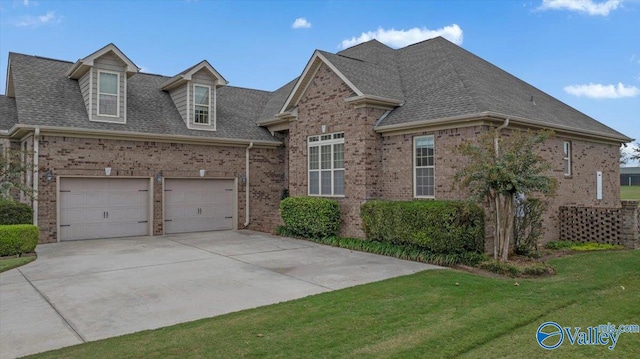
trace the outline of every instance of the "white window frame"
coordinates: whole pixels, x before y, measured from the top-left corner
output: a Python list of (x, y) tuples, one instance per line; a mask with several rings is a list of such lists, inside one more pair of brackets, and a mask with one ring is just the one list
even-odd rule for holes
[[(335, 194), (335, 184), (334, 182), (336, 170), (343, 170), (343, 175), (346, 174), (344, 153), (345, 149), (344, 144), (344, 132), (334, 132), (336, 133), (331, 133), (312, 136), (307, 137), (307, 190), (308, 196), (319, 197), (345, 197), (345, 194)], [(321, 161), (322, 160), (321, 147), (329, 145), (331, 149), (331, 157), (330, 161), (331, 165), (330, 169), (321, 169), (322, 164)], [(322, 194), (322, 177), (321, 173), (324, 171), (330, 171), (331, 175), (331, 194)], [(334, 154), (335, 156), (334, 145), (337, 144), (343, 144), (343, 168), (336, 168)], [(313, 146), (318, 148), (318, 169), (313, 170), (310, 168), (311, 160), (310, 150)], [(318, 172), (318, 194), (311, 194), (311, 172)], [(323, 136), (329, 136), (330, 139), (321, 140)], [(344, 180), (344, 190), (346, 193), (346, 177)]]
[[(193, 84), (193, 114), (192, 123), (193, 125), (210, 126), (211, 124), (211, 118), (212, 108), (211, 103), (212, 103), (211, 99), (212, 95), (211, 86), (200, 84)], [(196, 88), (199, 87), (206, 88), (208, 91), (208, 105), (206, 105), (207, 109), (207, 123), (200, 123), (196, 122), (197, 114), (196, 110), (196, 106), (204, 107), (204, 105), (196, 104), (195, 98), (196, 96)]]
[[(116, 72), (103, 70), (99, 70), (97, 78), (97, 116), (117, 118), (120, 117), (120, 73)], [(100, 98), (101, 94), (112, 96), (115, 94), (107, 93), (100, 93), (100, 82), (102, 73), (113, 74), (117, 76), (116, 97), (116, 115), (104, 114), (100, 114)]]
[[(563, 171), (565, 176), (571, 176), (572, 174), (572, 163), (571, 159), (572, 155), (572, 145), (571, 141), (564, 141), (563, 144)], [(566, 162), (566, 167), (565, 165)]]
[[(413, 190), (414, 198), (424, 198), (435, 199), (435, 190), (436, 186), (435, 179), (435, 147), (436, 147), (434, 135), (426, 135), (424, 136), (418, 136), (414, 137), (413, 142), (413, 152), (412, 150), (413, 158)], [(431, 138), (433, 141), (433, 165), (429, 166), (417, 166), (417, 160), (416, 162), (417, 152), (417, 148), (416, 144), (419, 139), (423, 139), (426, 138)], [(433, 180), (434, 182), (433, 195), (417, 195), (417, 168), (429, 168), (433, 169)]]

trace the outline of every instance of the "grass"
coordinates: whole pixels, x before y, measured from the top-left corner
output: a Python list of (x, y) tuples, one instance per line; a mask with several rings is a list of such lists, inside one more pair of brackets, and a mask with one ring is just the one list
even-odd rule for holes
[(640, 200), (640, 186), (621, 186), (620, 189), (620, 193), (621, 199), (626, 200)]
[(29, 263), (35, 260), (37, 258), (34, 256), (29, 256), (25, 257), (20, 257), (5, 259), (0, 260), (0, 273), (16, 268)]
[(605, 243), (587, 242), (578, 242), (568, 241), (551, 241), (545, 244), (545, 248), (550, 249), (558, 250), (562, 249), (566, 249), (578, 251), (590, 251), (607, 250), (611, 250), (624, 249), (624, 246)]
[(563, 326), (582, 327), (609, 323), (618, 324), (637, 324), (640, 320), (640, 308), (637, 301), (640, 295), (640, 250), (582, 253), (549, 261), (556, 270), (556, 276), (534, 279), (518, 279), (519, 285), (515, 287), (513, 279), (490, 278), (454, 270), (427, 271), (411, 275), (221, 316), (89, 343), (40, 354), (33, 358), (86, 358), (103, 357), (126, 358), (286, 358), (319, 357), (358, 358), (435, 358), (452, 357), (475, 358), (532, 358), (553, 356), (567, 358), (640, 357), (640, 334), (622, 334), (613, 352), (602, 346), (572, 346), (567, 342), (554, 351), (543, 350), (534, 339), (539, 324), (553, 320)]

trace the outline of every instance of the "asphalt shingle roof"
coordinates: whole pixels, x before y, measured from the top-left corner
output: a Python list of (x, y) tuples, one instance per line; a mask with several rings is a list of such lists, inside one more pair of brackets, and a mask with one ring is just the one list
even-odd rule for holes
[(298, 79), (298, 77), (291, 81), (275, 91), (274, 91), (265, 105), (258, 119), (257, 123), (259, 124), (273, 119), (275, 115), (279, 113), (286, 100), (290, 94), (294, 87)]
[(17, 110), (16, 106), (15, 99), (0, 94), (0, 129), (6, 130), (10, 128), (17, 123)]
[[(17, 107), (17, 120), (20, 124), (77, 128), (101, 130), (127, 131), (143, 133), (183, 135), (205, 137), (255, 140), (278, 141), (265, 129), (256, 125), (256, 121), (271, 96), (270, 92), (227, 86), (217, 89), (217, 132), (208, 131), (188, 130), (169, 94), (159, 88), (170, 77), (139, 73), (127, 79), (127, 124), (120, 124), (89, 121), (87, 113), (78, 82), (67, 78), (64, 74), (73, 63), (26, 55), (11, 53), (10, 60), (15, 92), (15, 103)], [(11, 113), (10, 101), (1, 100), (0, 109), (3, 118), (0, 122), (2, 129), (7, 129), (4, 112)]]
[[(543, 125), (564, 127), (578, 131), (589, 131), (623, 139), (627, 137), (512, 75), (439, 36), (395, 51), (376, 41), (367, 42), (338, 53), (343, 55), (356, 56), (367, 65), (362, 65), (363, 70), (375, 63), (386, 63), (387, 76), (398, 76), (398, 81), (401, 85), (402, 95), (394, 97), (405, 101), (403, 105), (395, 109), (380, 122), (379, 126), (407, 123), (418, 121), (440, 120), (445, 118), (491, 112), (517, 117), (525, 118)], [(367, 76), (360, 73), (352, 72), (344, 74), (355, 84), (360, 82), (359, 76)], [(397, 72), (389, 63), (391, 58), (390, 51), (396, 54)], [(380, 95), (380, 89), (374, 91), (366, 94)], [(382, 78), (378, 75), (373, 75), (375, 79)], [(384, 83), (395, 83), (388, 80)], [(386, 90), (390, 93), (397, 90)]]

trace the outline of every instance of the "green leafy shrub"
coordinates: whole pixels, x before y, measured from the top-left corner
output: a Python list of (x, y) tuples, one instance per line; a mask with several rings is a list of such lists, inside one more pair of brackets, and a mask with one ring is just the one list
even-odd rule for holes
[(619, 249), (624, 249), (624, 246), (605, 243), (587, 242), (560, 241), (551, 241), (546, 244), (544, 248), (557, 250), (562, 249), (566, 249), (580, 251), (610, 250)]
[(0, 225), (27, 224), (32, 224), (33, 216), (33, 211), (31, 207), (23, 203), (16, 202), (9, 200), (0, 200)]
[[(369, 241), (357, 238), (335, 237), (313, 238), (308, 239), (318, 243), (343, 248), (393, 257), (408, 260), (446, 266), (461, 264), (473, 266), (487, 259), (486, 255), (477, 252), (473, 252), (442, 254), (429, 252), (423, 248), (417, 246), (407, 245), (399, 245), (385, 242)], [(280, 226), (276, 228), (276, 234), (284, 236), (297, 237), (292, 233), (284, 226)]]
[(373, 200), (361, 205), (361, 215), (363, 222), (363, 229), (369, 241), (387, 242), (392, 244), (417, 246), (432, 253), (441, 254), (460, 254), (468, 252), (482, 252), (484, 248), (484, 215), (482, 210), (476, 205), (458, 201), (397, 201)]
[(515, 242), (514, 251), (517, 254), (532, 257), (536, 256), (538, 249), (538, 240), (542, 237), (543, 231), (543, 227), (542, 216), (547, 208), (547, 203), (538, 199), (532, 198), (517, 201), (515, 222), (514, 225), (514, 238)]
[(9, 256), (20, 255), (25, 253), (29, 253), (34, 251), (38, 241), (39, 236), (39, 232), (37, 227), (33, 225), (23, 224), (17, 225), (0, 225), (0, 256)]
[(319, 238), (333, 236), (338, 232), (340, 225), (340, 209), (337, 201), (324, 198), (310, 197), (287, 197), (280, 202), (280, 214), (287, 229), (291, 235), (307, 238)]

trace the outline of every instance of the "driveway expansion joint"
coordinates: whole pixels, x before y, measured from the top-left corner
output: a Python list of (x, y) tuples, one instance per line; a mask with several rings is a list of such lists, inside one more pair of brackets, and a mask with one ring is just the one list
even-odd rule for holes
[(31, 286), (47, 303), (56, 313), (63, 321), (67, 327), (71, 330), (82, 343), (86, 343), (87, 341), (62, 314), (53, 304), (48, 297), (43, 294), (23, 273), (19, 267), (18, 271)]

